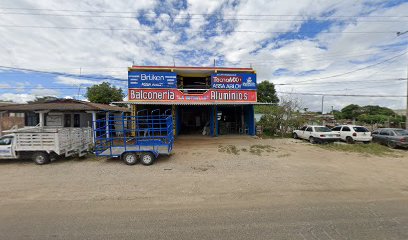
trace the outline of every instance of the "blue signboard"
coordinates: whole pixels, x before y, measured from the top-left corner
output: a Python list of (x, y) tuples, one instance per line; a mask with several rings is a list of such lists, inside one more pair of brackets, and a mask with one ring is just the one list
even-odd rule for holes
[(255, 90), (257, 89), (256, 84), (256, 74), (238, 73), (219, 73), (217, 74), (212, 74), (211, 77), (211, 85), (213, 89), (238, 89)]
[(137, 72), (129, 71), (128, 74), (128, 88), (177, 88), (177, 77), (176, 73), (170, 72)]

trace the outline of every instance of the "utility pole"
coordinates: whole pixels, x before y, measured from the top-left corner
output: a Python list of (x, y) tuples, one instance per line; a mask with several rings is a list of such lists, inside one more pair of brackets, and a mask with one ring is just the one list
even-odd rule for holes
[(322, 95), (322, 100), (321, 109), (321, 113), (323, 116), (324, 106), (324, 95)]
[[(408, 131), (408, 65), (407, 68), (407, 80), (406, 78), (407, 84), (407, 89), (406, 104), (406, 116), (405, 123), (405, 127)], [(404, 32), (397, 32), (397, 36), (400, 36), (408, 33), (408, 30)]]

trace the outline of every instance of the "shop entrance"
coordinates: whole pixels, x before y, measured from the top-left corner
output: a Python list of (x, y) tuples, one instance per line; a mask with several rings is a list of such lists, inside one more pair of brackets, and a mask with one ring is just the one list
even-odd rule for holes
[(218, 125), (219, 135), (236, 134), (243, 134), (248, 132), (246, 129), (244, 114), (244, 110), (242, 106), (219, 106), (218, 108), (217, 106), (217, 111)]
[(180, 117), (179, 125), (180, 127), (179, 134), (209, 135), (210, 123), (210, 118), (211, 108), (208, 106), (179, 106), (178, 113)]

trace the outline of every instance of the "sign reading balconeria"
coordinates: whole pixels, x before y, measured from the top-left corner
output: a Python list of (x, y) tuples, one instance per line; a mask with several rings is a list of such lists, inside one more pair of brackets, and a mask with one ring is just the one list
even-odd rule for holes
[(204, 102), (202, 101), (213, 102), (256, 102), (257, 98), (256, 91), (252, 90), (231, 90), (211, 89), (207, 91), (202, 94), (190, 94), (184, 93), (179, 90), (175, 89), (134, 89), (130, 88), (128, 96), (130, 101), (176, 101), (193, 102), (197, 101)]

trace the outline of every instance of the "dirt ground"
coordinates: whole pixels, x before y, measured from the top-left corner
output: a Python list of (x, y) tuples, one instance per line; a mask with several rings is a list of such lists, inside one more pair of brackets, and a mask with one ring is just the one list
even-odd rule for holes
[(272, 201), (280, 203), (307, 201), (368, 201), (374, 199), (408, 199), (408, 151), (398, 150), (396, 156), (380, 157), (326, 150), (303, 141), (290, 139), (260, 139), (249, 137), (236, 136), (215, 138), (195, 137), (185, 137), (177, 138), (173, 155), (160, 157), (154, 165), (146, 167), (140, 164), (129, 166), (117, 159), (95, 158), (58, 160), (49, 165), (37, 166), (30, 161), (0, 160), (0, 203), (40, 200), (83, 200), (87, 201), (120, 200), (136, 200), (141, 203), (174, 206), (185, 204), (205, 205), (210, 204), (246, 204), (250, 203), (259, 204)]

